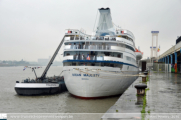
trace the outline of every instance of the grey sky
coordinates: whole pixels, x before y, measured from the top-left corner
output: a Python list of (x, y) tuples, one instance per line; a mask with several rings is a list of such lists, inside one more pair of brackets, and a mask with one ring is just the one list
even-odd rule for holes
[[(71, 28), (74, 29), (78, 29), (82, 28), (86, 30), (86, 33), (91, 34), (93, 29), (96, 16), (98, 8), (105, 7), (110, 7), (113, 21), (117, 26), (118, 25), (133, 32), (135, 36), (136, 47), (140, 46), (140, 50), (144, 52), (144, 58), (150, 57), (151, 35), (151, 30), (159, 30), (159, 42), (161, 49), (160, 54), (164, 52), (174, 44), (177, 36), (181, 36), (181, 0), (93, 0), (26, 0), (0, 0), (0, 60), (20, 60), (22, 59), (30, 61), (37, 61), (38, 58), (47, 58), (53, 54), (58, 45), (62, 39), (65, 29)], [(56, 60), (60, 60), (59, 56)], [(58, 53), (62, 53), (62, 49), (61, 51)]]

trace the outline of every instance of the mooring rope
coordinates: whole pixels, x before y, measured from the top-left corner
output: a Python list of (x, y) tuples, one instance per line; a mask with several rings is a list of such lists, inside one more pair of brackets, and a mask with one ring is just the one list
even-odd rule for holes
[[(98, 76), (99, 78), (110, 79), (110, 78), (111, 77), (111, 79), (118, 79), (116, 78), (122, 76), (125, 77), (131, 77), (136, 76), (134, 77), (139, 76), (141, 75), (137, 74), (133, 75), (129, 74), (123, 75), (125, 73), (120, 73), (122, 74), (118, 73), (112, 74), (112, 72), (106, 71), (105, 71), (107, 73), (104, 73), (104, 72), (103, 70), (99, 70), (99, 72), (103, 73), (102, 74), (109, 74), (109, 73), (113, 75), (117, 75), (113, 77), (115, 78), (112, 77), (113, 76), (101, 76), (102, 77)], [(85, 71), (78, 69), (74, 69), (76, 70), (83, 73), (90, 75), (92, 74), (88, 72), (83, 72)], [(92, 70), (86, 69), (86, 71), (90, 71)], [(98, 73), (98, 71), (91, 71), (94, 72)], [(103, 71), (103, 72), (102, 72), (102, 71)]]

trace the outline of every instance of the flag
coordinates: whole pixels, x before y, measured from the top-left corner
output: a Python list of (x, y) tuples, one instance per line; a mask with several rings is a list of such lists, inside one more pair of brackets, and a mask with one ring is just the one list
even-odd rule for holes
[(158, 53), (160, 50), (160, 45), (157, 51)]
[(87, 60), (90, 60), (89, 53), (87, 56)]
[(157, 51), (159, 52), (160, 51), (159, 47)]
[(43, 67), (31, 67), (25, 66), (23, 70), (23, 71), (27, 68), (31, 68), (33, 72), (33, 69), (38, 69)]
[(28, 66), (25, 66), (23, 70), (24, 71)]

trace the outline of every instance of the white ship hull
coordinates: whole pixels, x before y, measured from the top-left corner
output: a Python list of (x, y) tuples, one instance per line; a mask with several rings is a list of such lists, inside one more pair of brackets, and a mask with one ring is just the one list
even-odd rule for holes
[[(122, 94), (137, 78), (138, 70), (138, 68), (132, 67), (132, 71), (123, 71), (121, 72), (118, 68), (102, 67), (75, 66), (71, 66), (67, 67), (64, 67), (64, 73), (65, 83), (69, 92), (74, 95), (78, 97), (87, 98), (91, 98), (104, 97), (118, 95)], [(78, 68), (83, 70), (76, 70), (72, 68)], [(123, 68), (127, 68), (127, 64), (126, 66), (125, 64)], [(88, 72), (85, 68), (88, 68), (89, 70)], [(112, 70), (118, 72), (111, 72)], [(101, 71), (99, 70), (94, 70), (97, 69), (101, 69)], [(94, 69), (93, 71), (90, 69)]]
[[(63, 69), (65, 70), (63, 71), (65, 83), (69, 92), (74, 95), (80, 97), (87, 98), (91, 98), (104, 97), (122, 94), (138, 77), (138, 62), (136, 58), (136, 52), (135, 54), (136, 49), (134, 40), (135, 38), (132, 32), (128, 30), (118, 27), (114, 28), (112, 21), (111, 13), (109, 8), (100, 8), (99, 11), (100, 14), (96, 31), (94, 36), (89, 35), (81, 31), (73, 29), (68, 29), (65, 31), (64, 46), (65, 44), (64, 51), (64, 55), (63, 62), (64, 66)], [(141, 57), (138, 55), (139, 59)]]

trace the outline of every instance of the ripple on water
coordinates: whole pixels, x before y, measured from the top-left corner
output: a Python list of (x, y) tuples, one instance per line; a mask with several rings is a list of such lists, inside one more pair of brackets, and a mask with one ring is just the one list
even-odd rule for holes
[[(14, 89), (15, 82), (23, 79), (28, 77), (33, 78), (34, 78), (34, 73), (30, 70), (26, 69), (28, 70), (23, 71), (23, 67), (0, 67), (0, 77), (1, 75), (0, 84), (1, 82), (0, 87), (1, 88), (0, 95), (0, 111), (3, 113), (47, 113), (58, 113), (104, 113), (118, 100), (119, 96), (115, 97), (107, 98), (103, 99), (85, 100), (79, 99), (74, 97), (67, 92), (65, 92), (60, 94), (43, 96), (21, 96), (17, 95)], [(48, 72), (48, 76), (58, 75), (62, 72), (62, 67), (56, 67), (52, 66)], [(42, 69), (36, 70), (37, 74), (37, 77), (41, 75), (44, 69), (44, 66)]]

